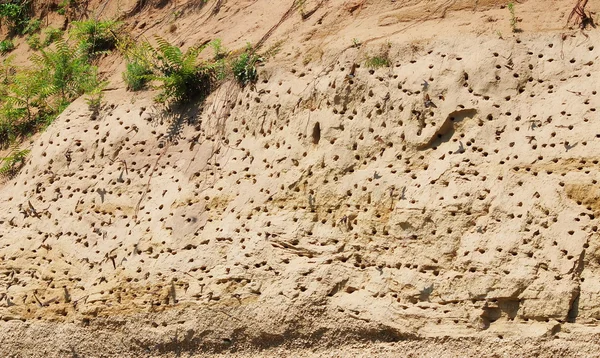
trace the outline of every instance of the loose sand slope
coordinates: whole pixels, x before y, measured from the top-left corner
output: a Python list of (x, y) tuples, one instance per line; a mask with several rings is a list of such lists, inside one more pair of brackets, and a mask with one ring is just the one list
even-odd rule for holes
[[(600, 211), (600, 154), (599, 35), (593, 30), (585, 34), (563, 28), (572, 1), (530, 1), (516, 5), (523, 33), (510, 32), (508, 9), (501, 9), (496, 1), (307, 2), (301, 11), (285, 14), (291, 3), (273, 8), (272, 1), (212, 2), (201, 8), (172, 4), (161, 10), (146, 9), (128, 20), (140, 35), (163, 34), (175, 9), (184, 9), (171, 38), (188, 44), (219, 37), (229, 49), (265, 39), (263, 49), (280, 49), (260, 70), (260, 82), (250, 89), (226, 81), (202, 107), (168, 113), (153, 105), (151, 93), (128, 94), (120, 82), (119, 63), (105, 64), (112, 81), (101, 116), (93, 121), (82, 99), (72, 104), (48, 130), (32, 142), (30, 160), (19, 175), (0, 188), (0, 355), (33, 357), (168, 356), (209, 354), (263, 355), (390, 356), (411, 352), (414, 356), (551, 355), (597, 354), (600, 288), (598, 222)], [(365, 66), (365, 57), (388, 53), (392, 66), (373, 70)]]

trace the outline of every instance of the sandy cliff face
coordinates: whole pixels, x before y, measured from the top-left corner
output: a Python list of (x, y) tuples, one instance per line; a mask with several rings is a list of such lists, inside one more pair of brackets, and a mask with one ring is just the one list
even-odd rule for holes
[[(298, 12), (284, 16), (289, 4), (277, 10), (267, 1), (224, 3), (215, 16), (207, 8), (187, 10), (174, 37), (189, 42), (218, 36), (233, 44), (259, 41), (268, 29), (281, 22), (264, 44), (281, 50), (260, 69), (260, 81), (252, 88), (226, 81), (203, 105), (170, 113), (152, 104), (152, 94), (126, 93), (116, 71), (101, 116), (93, 121), (82, 100), (73, 104), (42, 134), (31, 142), (31, 157), (19, 175), (0, 188), (0, 339), (2, 356), (135, 356), (233, 354), (298, 355), (363, 356), (408, 354), (435, 356), (595, 354), (600, 296), (598, 242), (600, 135), (598, 81), (599, 35), (561, 28), (572, 4), (562, 1), (517, 3), (523, 33), (510, 33), (507, 10), (492, 2), (332, 2), (306, 3), (304, 21)], [(390, 54), (391, 66), (370, 70), (363, 59), (382, 52)], [(149, 13), (143, 12), (129, 20), (138, 26)], [(227, 27), (241, 18), (253, 20)]]

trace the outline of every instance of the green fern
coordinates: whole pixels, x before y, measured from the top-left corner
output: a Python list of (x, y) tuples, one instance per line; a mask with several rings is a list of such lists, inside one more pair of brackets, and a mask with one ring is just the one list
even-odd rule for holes
[(41, 20), (37, 19), (29, 19), (25, 25), (22, 31), (23, 36), (24, 35), (28, 34), (30, 35), (35, 33), (39, 31), (41, 26)]
[(222, 44), (222, 40), (220, 39), (216, 39), (212, 41), (211, 40), (210, 45), (213, 49), (214, 55), (214, 60), (216, 61), (224, 59), (228, 57), (229, 53), (229, 52)]
[(155, 61), (153, 65), (154, 69), (152, 79), (161, 82), (161, 92), (156, 98), (158, 102), (165, 103), (187, 103), (196, 98), (202, 100), (210, 93), (215, 77), (215, 71), (216, 65), (213, 63), (205, 63), (198, 60), (199, 54), (205, 49), (206, 45), (197, 47), (192, 47), (184, 52), (161, 37), (156, 36), (157, 48), (152, 48), (153, 56)]
[(23, 70), (13, 75), (12, 74), (6, 77), (0, 97), (0, 147), (4, 148), (17, 139), (23, 138), (36, 130), (37, 124), (37, 114), (43, 111), (43, 99), (40, 95), (39, 89), (42, 83), (32, 71)]
[(261, 57), (254, 53), (252, 46), (248, 44), (245, 52), (241, 54), (238, 58), (232, 61), (231, 65), (234, 76), (239, 83), (243, 86), (249, 83), (255, 82), (258, 78), (258, 74), (256, 68), (256, 63), (263, 61)]
[(34, 54), (30, 58), (36, 67), (36, 74), (38, 78), (44, 85), (40, 87), (40, 91), (46, 96), (50, 96), (56, 93), (59, 97), (60, 102), (69, 102), (82, 94), (92, 86), (95, 79), (96, 67), (91, 65), (88, 60), (84, 49), (80, 47), (71, 47), (63, 40), (56, 41), (56, 50), (41, 50), (39, 54)]
[(44, 30), (45, 36), (44, 40), (41, 44), (40, 48), (46, 47), (57, 41), (62, 38), (63, 34), (62, 30), (50, 27), (49, 27)]
[(27, 0), (7, 0), (0, 3), (0, 18), (5, 19), (8, 25), (9, 31), (11, 34), (22, 33), (28, 24), (31, 12), (32, 12), (31, 1)]
[(5, 86), (11, 83), (17, 71), (15, 66), (13, 62), (14, 62), (15, 56), (11, 55), (2, 60), (0, 67), (0, 93), (4, 93)]
[(3, 116), (0, 116), (0, 149), (7, 149), (15, 135), (14, 132), (14, 127), (12, 122), (7, 118)]
[(109, 83), (106, 81), (101, 81), (98, 77), (97, 73), (94, 73), (93, 78), (91, 78), (85, 90), (86, 96), (85, 100), (88, 105), (88, 109), (92, 114), (92, 119), (96, 119), (99, 114), (104, 95), (103, 91)]
[(75, 5), (75, 0), (63, 0), (59, 2), (57, 10), (56, 10), (58, 14), (65, 16), (66, 16), (68, 12), (71, 12), (68, 10), (72, 10), (72, 6)]
[(138, 45), (125, 41), (121, 43), (121, 51), (126, 59), (126, 70), (123, 74), (123, 78), (129, 90), (134, 91), (138, 91), (144, 89), (149, 81), (152, 79), (152, 62), (151, 55), (153, 51), (152, 47), (146, 42), (144, 42)]
[(125, 81), (129, 90), (133, 91), (137, 91), (141, 90), (145, 88), (147, 83), (150, 78), (152, 73), (150, 69), (141, 62), (136, 61), (126, 63), (126, 70), (123, 74), (124, 81)]
[(20, 149), (20, 148), (17, 142), (13, 146), (9, 155), (1, 160), (2, 165), (0, 168), (0, 176), (8, 177), (10, 178), (16, 175), (21, 168), (25, 165), (25, 161), (27, 156), (31, 151), (27, 149)]
[(33, 35), (29, 35), (26, 39), (26, 42), (32, 50), (37, 50), (41, 48), (42, 47), (40, 39), (40, 36), (37, 34), (31, 34)]
[(72, 22), (72, 27), (70, 34), (75, 38), (88, 54), (92, 55), (96, 55), (108, 52), (112, 50), (116, 47), (118, 39), (116, 34), (120, 25), (120, 23), (116, 21), (100, 21), (91, 19), (93, 20), (79, 21)]
[(11, 55), (0, 63), (0, 149), (7, 148), (13, 144), (13, 149), (9, 155), (0, 161), (0, 175), (14, 175), (24, 164), (28, 151), (19, 149), (18, 145), (27, 136), (41, 129), (52, 122), (70, 102), (84, 93), (88, 94), (86, 100), (94, 115), (98, 114), (102, 99), (103, 89), (106, 83), (99, 80), (96, 67), (90, 64), (88, 49), (83, 46), (71, 46), (64, 40), (59, 37), (52, 49), (41, 50), (30, 57), (33, 67), (20, 69), (13, 65), (13, 59)]
[(12, 105), (15, 109), (19, 110), (19, 109), (26, 113), (26, 120), (30, 122), (34, 120), (35, 113), (39, 111), (40, 108), (45, 107), (45, 99), (48, 97), (49, 93), (45, 91), (45, 83), (40, 80), (34, 71), (28, 70), (23, 70), (16, 74), (12, 82), (8, 87), (8, 92), (3, 98), (6, 103)]
[(7, 39), (0, 41), (0, 53), (4, 54), (14, 50), (15, 46), (12, 40), (8, 39)]

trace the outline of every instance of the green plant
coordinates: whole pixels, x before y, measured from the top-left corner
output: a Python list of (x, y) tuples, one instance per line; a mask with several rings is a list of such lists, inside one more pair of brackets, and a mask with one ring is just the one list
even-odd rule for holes
[(147, 44), (147, 48), (152, 57), (152, 66), (153, 74), (150, 78), (161, 83), (159, 87), (161, 92), (156, 98), (157, 102), (168, 104), (180, 104), (187, 103), (194, 99), (198, 98), (202, 100), (210, 93), (215, 77), (215, 64), (210, 62), (202, 62), (197, 58), (207, 45), (199, 46), (194, 46), (183, 52), (177, 47), (171, 44), (163, 38), (156, 36), (157, 46), (153, 47)]
[(228, 56), (229, 52), (222, 44), (222, 43), (221, 39), (216, 39), (212, 41), (211, 40), (210, 45), (213, 49), (214, 53), (214, 59), (215, 61), (224, 59)]
[(390, 61), (387, 55), (379, 55), (377, 56), (372, 56), (368, 57), (365, 61), (365, 65), (368, 67), (373, 68), (389, 67), (390, 65)]
[(46, 47), (62, 38), (63, 32), (62, 30), (50, 27), (48, 27), (45, 31), (45, 38), (42, 44), (42, 47)]
[(22, 109), (14, 108), (13, 104), (3, 101), (2, 106), (0, 106), (0, 149), (5, 149), (9, 147), (21, 133), (17, 132), (20, 126), (19, 121), (23, 118), (24, 112)]
[(88, 108), (96, 117), (99, 112), (102, 103), (103, 95), (103, 88), (99, 86), (87, 94), (86, 103), (88, 104)]
[(362, 43), (357, 38), (353, 38), (352, 41), (352, 47), (357, 48), (359, 48), (360, 47)]
[(222, 45), (221, 39), (216, 39), (210, 42), (210, 44), (214, 52), (213, 59), (215, 62), (215, 75), (217, 80), (222, 80), (226, 78), (228, 74), (228, 72), (226, 60), (230, 52)]
[(91, 64), (86, 50), (80, 46), (70, 46), (66, 41), (59, 39), (51, 50), (42, 50), (30, 57), (33, 67), (19, 69), (13, 65), (13, 56), (9, 56), (0, 63), (0, 148), (6, 148), (13, 144), (13, 149), (7, 157), (1, 160), (0, 175), (14, 175), (24, 164), (28, 151), (19, 149), (18, 146), (22, 139), (49, 124), (62, 112), (71, 101), (82, 94), (87, 94), (86, 100), (93, 116), (97, 116), (102, 102), (102, 94), (107, 82), (101, 82), (98, 77), (97, 68)]
[(102, 103), (102, 100), (104, 95), (103, 91), (108, 83), (104, 81), (99, 81), (95, 73), (94, 79), (90, 81), (88, 88), (86, 90), (86, 96), (85, 100), (88, 106), (89, 111), (92, 113), (91, 118), (93, 121), (98, 117)]
[(9, 77), (4, 81), (5, 85), (1, 95), (0, 120), (2, 123), (2, 132), (0, 135), (0, 147), (4, 147), (17, 140), (35, 132), (38, 128), (39, 120), (44, 113), (51, 111), (47, 106), (46, 100), (51, 91), (47, 91), (48, 87), (42, 78), (38, 75), (37, 71), (30, 69), (22, 69)]
[(0, 94), (5, 92), (7, 85), (11, 83), (16, 73), (16, 67), (13, 62), (14, 62), (15, 55), (10, 55), (5, 58), (0, 65)]
[(22, 70), (15, 75), (8, 87), (8, 92), (3, 99), (7, 105), (12, 106), (4, 108), (7, 110), (14, 110), (22, 113), (19, 117), (24, 117), (24, 121), (30, 123), (35, 120), (35, 111), (44, 106), (43, 103), (49, 92), (44, 90), (46, 84), (38, 78), (36, 72), (29, 70)]
[(0, 41), (0, 53), (4, 54), (14, 50), (15, 47), (13, 42), (9, 39), (5, 39), (5, 40)]
[(307, 0), (300, 0), (297, 4), (297, 8), (298, 8), (302, 19), (304, 20), (307, 18), (306, 1)]
[(33, 34), (29, 36), (28, 36), (26, 40), (27, 43), (32, 50), (37, 50), (41, 48), (41, 43), (40, 38), (38, 34)]
[(520, 28), (519, 30), (517, 27), (518, 18), (516, 17), (515, 10), (515, 6), (513, 2), (509, 2), (507, 6), (508, 9), (510, 13), (510, 25), (513, 33), (520, 32)]
[(182, 11), (180, 10), (176, 10), (178, 11), (173, 11), (172, 14), (172, 20), (174, 21), (178, 19), (182, 14)]
[(11, 141), (11, 140), (14, 136), (14, 129), (12, 124), (8, 119), (4, 117), (0, 117), (0, 149), (4, 149), (7, 148)]
[(57, 10), (56, 10), (58, 14), (63, 15), (63, 16), (67, 14), (67, 12), (70, 8), (73, 3), (74, 5), (74, 0), (62, 0), (58, 5)]
[(72, 22), (73, 27), (70, 32), (70, 33), (89, 54), (94, 55), (107, 52), (115, 48), (118, 40), (116, 33), (120, 25), (120, 23), (116, 21), (100, 21), (91, 19), (93, 20), (79, 21)]
[(18, 139), (24, 137), (31, 132), (32, 127), (32, 123), (25, 120), (26, 111), (22, 108), (15, 107), (13, 103), (4, 100), (0, 109), (0, 122), (2, 122), (2, 129), (0, 137), (0, 148), (7, 148)]
[(126, 69), (123, 73), (123, 78), (127, 86), (128, 90), (137, 91), (144, 89), (149, 81), (152, 79), (152, 47), (145, 43), (138, 45), (134, 43), (131, 39), (124, 39), (117, 44), (120, 51), (126, 59)]
[(24, 27), (22, 31), (22, 34), (33, 34), (39, 31), (41, 26), (41, 20), (37, 19), (29, 19)]
[(8, 0), (0, 4), (0, 18), (5, 19), (8, 25), (10, 33), (18, 33), (22, 32), (27, 25), (31, 11), (31, 4), (29, 0)]
[(135, 60), (126, 64), (126, 70), (123, 74), (123, 77), (128, 89), (132, 91), (137, 91), (141, 90), (145, 88), (147, 83), (151, 77), (152, 72), (151, 72), (150, 68), (145, 65), (140, 61)]
[(27, 149), (20, 149), (18, 145), (19, 144), (15, 144), (12, 149), (8, 156), (2, 159), (3, 164), (0, 168), (0, 175), (7, 177), (12, 177), (24, 166), (27, 155), (31, 152)]
[(263, 59), (255, 53), (251, 45), (248, 44), (245, 52), (241, 54), (235, 59), (232, 61), (231, 66), (233, 74), (235, 78), (241, 85), (245, 85), (249, 83), (255, 82), (258, 78), (258, 74), (256, 68), (257, 63), (262, 61)]
[(57, 107), (51, 109), (47, 111), (42, 111), (38, 112), (37, 117), (37, 121), (38, 127), (35, 129), (39, 130), (46, 129), (70, 104), (70, 102), (60, 102)]
[(56, 41), (54, 50), (41, 50), (39, 54), (35, 54), (31, 56), (31, 61), (35, 64), (36, 68), (35, 73), (38, 80), (45, 84), (40, 90), (47, 96), (58, 95), (58, 102), (54, 108), (59, 108), (62, 103), (71, 101), (91, 88), (96, 80), (96, 67), (90, 64), (84, 49), (80, 47), (71, 47), (63, 39)]
[(7, 146), (15, 142), (21, 141), (22, 139), (35, 132), (37, 116), (33, 121), (27, 120), (25, 108), (15, 107), (12, 103), (4, 103), (0, 110), (0, 115), (10, 128), (7, 142), (2, 143), (2, 146)]
[(296, 9), (300, 9), (301, 10), (305, 8), (307, 0), (296, 0), (295, 3)]

